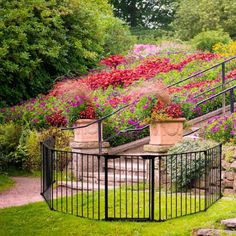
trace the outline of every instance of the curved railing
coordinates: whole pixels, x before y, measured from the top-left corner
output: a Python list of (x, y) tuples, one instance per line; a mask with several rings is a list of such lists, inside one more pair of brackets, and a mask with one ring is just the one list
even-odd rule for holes
[(140, 154), (128, 155), (109, 155), (89, 154), (67, 151), (56, 150), (54, 146), (54, 139), (47, 140), (41, 144), (42, 164), (41, 193), (51, 210), (57, 211), (81, 217), (100, 220), (125, 220), (148, 221), (162, 221), (207, 210), (216, 201), (221, 198), (221, 160), (222, 146), (220, 145), (201, 151), (194, 151), (190, 152), (158, 155), (153, 154), (147, 155)]

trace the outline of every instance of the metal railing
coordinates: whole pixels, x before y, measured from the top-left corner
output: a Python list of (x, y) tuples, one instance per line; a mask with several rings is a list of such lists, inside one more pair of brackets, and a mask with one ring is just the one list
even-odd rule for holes
[(207, 210), (209, 207), (221, 197), (221, 154), (222, 146), (218, 145), (207, 150), (192, 152), (175, 154), (155, 155), (105, 155), (85, 154), (81, 153), (57, 150), (52, 146), (53, 142), (46, 141), (41, 144), (42, 162), (42, 188), (41, 193), (48, 205), (50, 209), (70, 214), (81, 217), (100, 220), (125, 220), (148, 221), (162, 221)]
[(230, 112), (231, 114), (234, 113), (234, 107), (235, 99), (235, 95), (234, 90), (236, 89), (236, 85), (233, 86), (222, 91), (212, 96), (197, 103), (196, 106), (201, 106), (199, 105), (203, 104), (208, 101), (218, 97), (222, 95), (224, 95), (229, 92), (230, 96)]

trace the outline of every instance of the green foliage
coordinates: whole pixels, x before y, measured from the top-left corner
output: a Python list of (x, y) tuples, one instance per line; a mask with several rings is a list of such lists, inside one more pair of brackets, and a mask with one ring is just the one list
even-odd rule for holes
[(117, 18), (112, 17), (108, 17), (106, 20), (106, 30), (104, 47), (106, 55), (107, 54), (119, 54), (124, 53), (128, 50), (134, 45), (136, 41), (136, 37), (132, 35), (130, 31), (128, 26), (124, 24), (124, 22)]
[(4, 155), (4, 154), (8, 154), (14, 152), (19, 142), (19, 140), (21, 136), (22, 128), (18, 125), (14, 124), (13, 122), (9, 122), (9, 123), (1, 125), (0, 126), (0, 153)]
[(168, 28), (174, 17), (176, 6), (177, 8), (176, 0), (158, 0), (152, 1), (132, 0), (109, 0), (114, 7), (115, 15), (121, 18), (130, 24), (131, 27), (135, 27), (156, 28)]
[[(0, 16), (1, 20), (0, 25), (0, 81), (1, 85), (0, 94), (0, 106), (11, 105), (48, 90), (57, 76), (67, 74), (73, 74), (84, 73), (88, 68), (92, 68), (104, 53), (104, 46), (107, 53), (111, 47), (110, 33), (113, 33), (114, 43), (118, 42), (120, 37), (128, 36), (128, 29), (123, 27), (119, 20), (115, 19), (112, 15), (112, 11), (110, 6), (106, 0), (74, 0), (70, 1), (66, 0), (59, 1), (35, 0), (30, 1), (20, 0), (15, 0), (11, 1), (0, 1)], [(115, 32), (110, 31), (111, 26), (117, 28), (116, 33), (120, 32), (120, 35), (115, 35)], [(126, 41), (129, 41), (129, 36)]]
[(15, 182), (5, 174), (0, 174), (0, 192), (1, 194), (4, 190), (5, 191), (14, 185)]
[(197, 1), (193, 0), (181, 0), (175, 16), (176, 18), (173, 26), (176, 30), (178, 35), (181, 39), (187, 40), (192, 38), (201, 32), (205, 31), (222, 29), (226, 32), (230, 34), (230, 36), (235, 36), (236, 12), (236, 2), (233, 0), (201, 0)]
[[(173, 182), (177, 182), (177, 188), (179, 189), (186, 188), (190, 187), (193, 182), (194, 181), (200, 178), (201, 178), (204, 173), (205, 169), (205, 155), (203, 152), (199, 152), (194, 155), (188, 154), (184, 155), (184, 160), (180, 155), (175, 156), (171, 156), (168, 160), (168, 165), (167, 167), (169, 174), (173, 168), (177, 170), (177, 175), (171, 176)], [(208, 149), (214, 146), (215, 143), (210, 141), (197, 139), (186, 139), (182, 142), (177, 144), (169, 150), (168, 154), (176, 154), (192, 152), (203, 151)], [(187, 162), (187, 166), (185, 166), (186, 164)]]
[(195, 48), (199, 50), (212, 52), (213, 46), (218, 43), (228, 44), (231, 40), (229, 34), (222, 31), (206, 31), (200, 33), (193, 38), (192, 43)]
[(56, 148), (64, 150), (70, 150), (69, 145), (70, 138), (72, 133), (67, 131), (62, 131), (56, 128), (50, 128), (47, 130), (42, 130), (39, 134), (39, 132), (35, 130), (31, 130), (27, 125), (23, 127), (12, 122), (0, 125), (0, 171), (3, 171), (7, 169), (12, 166), (30, 172), (40, 169), (40, 142), (44, 140), (49, 137), (54, 136), (56, 137)]

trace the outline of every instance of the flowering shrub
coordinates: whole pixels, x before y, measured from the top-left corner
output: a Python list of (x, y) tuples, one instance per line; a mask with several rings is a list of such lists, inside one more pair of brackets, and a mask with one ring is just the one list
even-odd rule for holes
[(61, 113), (63, 113), (63, 111), (60, 111), (53, 113), (49, 115), (47, 115), (45, 116), (47, 124), (51, 125), (52, 126), (58, 127), (65, 126), (67, 124), (67, 120), (65, 116)]
[(126, 62), (126, 60), (124, 56), (120, 55), (112, 55), (109, 57), (105, 58), (100, 61), (101, 66), (102, 65), (105, 65), (112, 69), (116, 69), (118, 65), (119, 66), (121, 64)]
[(236, 41), (232, 41), (227, 44), (219, 43), (218, 43), (213, 46), (213, 50), (214, 52), (219, 54), (223, 56), (229, 57), (230, 56), (235, 56), (236, 54)]
[[(78, 118), (88, 118), (95, 119), (106, 115), (127, 104), (131, 104), (129, 108), (119, 112), (107, 119), (104, 125), (104, 132), (109, 136), (127, 127), (140, 128), (140, 121), (143, 121), (146, 117), (150, 117), (154, 119), (162, 119), (184, 117), (190, 119), (206, 113), (220, 106), (221, 104), (220, 98), (196, 108), (195, 106), (197, 102), (205, 98), (218, 91), (213, 91), (206, 95), (195, 98), (198, 93), (219, 84), (219, 71), (215, 70), (205, 75), (200, 75), (192, 81), (190, 80), (182, 84), (178, 87), (173, 87), (168, 90), (161, 90), (159, 98), (164, 98), (164, 91), (169, 92), (173, 98), (173, 102), (170, 105), (162, 107), (156, 101), (154, 93), (157, 93), (157, 85), (164, 82), (164, 87), (197, 72), (200, 69), (204, 69), (221, 60), (220, 55), (209, 53), (198, 53), (188, 54), (184, 52), (179, 52), (175, 54), (158, 54), (136, 57), (136, 54), (125, 57), (119, 55), (115, 55), (104, 59), (102, 63), (111, 68), (110, 70), (105, 69), (95, 70), (84, 76), (57, 82), (47, 96), (41, 96), (14, 107), (2, 109), (0, 112), (0, 122), (4, 122), (12, 120), (18, 123), (30, 123), (31, 128), (36, 128), (37, 130), (51, 126), (61, 126), (72, 125)], [(149, 134), (146, 130), (142, 133), (125, 136), (119, 140), (134, 140), (138, 137), (142, 137)], [(226, 79), (233, 78), (236, 74), (234, 70), (226, 74)], [(143, 46), (139, 50), (154, 49), (153, 45)], [(125, 61), (124, 66), (116, 67)]]
[(226, 116), (220, 117), (222, 116), (216, 116), (209, 120), (207, 124), (204, 128), (204, 134), (206, 138), (209, 138), (218, 142), (220, 142), (224, 143), (229, 142), (236, 143), (236, 113), (232, 113), (234, 114)]

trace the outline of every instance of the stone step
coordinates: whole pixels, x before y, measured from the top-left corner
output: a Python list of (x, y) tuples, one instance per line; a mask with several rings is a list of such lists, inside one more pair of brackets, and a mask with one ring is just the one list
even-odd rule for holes
[[(127, 183), (132, 183), (130, 182), (136, 183), (140, 183), (144, 181), (147, 181), (147, 176), (139, 175), (133, 175), (133, 176), (130, 174), (122, 174), (116, 173), (115, 176), (115, 183), (125, 183), (127, 180)], [(98, 173), (94, 173), (94, 176), (93, 173), (85, 173), (79, 178), (85, 182), (93, 182), (93, 181), (97, 183), (98, 181)], [(108, 173), (108, 184), (113, 184), (114, 182), (114, 173)], [(105, 174), (103, 173), (101, 174), (100, 175), (100, 182), (105, 182)]]
[[(105, 189), (105, 185), (101, 183), (99, 186), (97, 183), (93, 183), (78, 181), (79, 182), (72, 181), (74, 182), (69, 181), (65, 182), (67, 181), (60, 181), (57, 183), (57, 187), (65, 187), (76, 190), (82, 191), (82, 190), (84, 191), (89, 190), (87, 191), (97, 190), (99, 189), (103, 190)], [(110, 186), (108, 186), (108, 189), (112, 189), (113, 188), (110, 184)]]
[(227, 228), (229, 229), (233, 229), (236, 230), (236, 218), (232, 218), (230, 219), (222, 220), (221, 223), (223, 225)]
[(215, 229), (197, 229), (199, 230), (194, 230), (192, 235), (195, 236), (217, 236), (228, 235), (232, 235), (232, 236), (236, 235), (236, 231), (225, 230)]
[(119, 164), (120, 163), (115, 163), (115, 167), (113, 163), (108, 163), (108, 168), (111, 170), (122, 171), (126, 172), (126, 170), (129, 172), (133, 171), (134, 172), (145, 172), (147, 170), (146, 166), (140, 163), (139, 164), (135, 163), (128, 163), (122, 162)]

